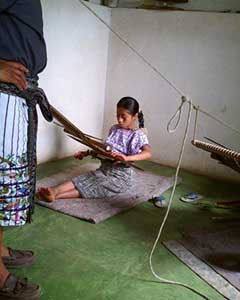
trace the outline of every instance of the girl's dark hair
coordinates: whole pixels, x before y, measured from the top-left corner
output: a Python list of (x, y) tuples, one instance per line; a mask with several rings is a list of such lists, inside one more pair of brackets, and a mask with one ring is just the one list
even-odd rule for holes
[(120, 107), (125, 109), (133, 116), (137, 114), (138, 113), (139, 128), (144, 128), (144, 117), (142, 111), (139, 111), (139, 104), (136, 99), (128, 96), (126, 97), (121, 98), (117, 104), (117, 108), (121, 108)]

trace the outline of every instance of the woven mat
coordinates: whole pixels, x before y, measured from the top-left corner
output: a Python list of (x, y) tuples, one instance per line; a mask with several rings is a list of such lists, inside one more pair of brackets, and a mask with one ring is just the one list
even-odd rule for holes
[[(137, 170), (133, 180), (133, 185), (131, 191), (126, 194), (120, 194), (111, 198), (97, 199), (84, 199), (80, 198), (72, 199), (59, 199), (51, 203), (39, 200), (37, 200), (37, 203), (43, 206), (74, 217), (86, 220), (92, 223), (98, 223), (115, 215), (121, 212), (128, 210), (141, 203), (147, 201), (152, 198), (160, 195), (173, 186), (174, 178), (170, 177), (159, 176), (152, 173), (140, 171)], [(92, 164), (85, 164), (85, 165), (76, 167), (43, 179), (37, 181), (37, 187), (42, 186), (47, 187), (58, 184), (70, 179), (75, 176), (87, 171), (94, 169)]]

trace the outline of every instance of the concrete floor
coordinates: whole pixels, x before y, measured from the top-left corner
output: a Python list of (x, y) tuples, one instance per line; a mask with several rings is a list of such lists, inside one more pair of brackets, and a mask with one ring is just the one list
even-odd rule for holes
[[(33, 249), (38, 257), (37, 263), (31, 268), (13, 271), (20, 276), (27, 277), (32, 281), (40, 284), (42, 288), (42, 300), (157, 300), (161, 299), (168, 300), (174, 299), (183, 300), (189, 299), (194, 300), (202, 299), (201, 297), (182, 287), (157, 283), (150, 271), (148, 262), (151, 249), (155, 240), (166, 209), (155, 208), (152, 203), (148, 202), (96, 225), (58, 213), (36, 205), (34, 222), (21, 228), (7, 229), (5, 233), (5, 242), (12, 247)], [(213, 216), (238, 216), (238, 211), (212, 208), (213, 203), (219, 200), (239, 200), (239, 188), (237, 183), (224, 182), (182, 171), (180, 175), (184, 182), (177, 187), (174, 203), (161, 240), (176, 239), (181, 238), (181, 233), (187, 226), (195, 229), (210, 228), (216, 225), (212, 218)], [(159, 243), (153, 259), (156, 271), (163, 277), (189, 284), (203, 293), (213, 300), (225, 299), (183, 264), (165, 248)], [(78, 162), (71, 158), (39, 165), (38, 170), (38, 179), (42, 178), (76, 165)], [(139, 165), (147, 170), (166, 176), (171, 176), (175, 173), (174, 169), (158, 165), (151, 162), (144, 162)], [(186, 204), (178, 200), (180, 196), (191, 191), (204, 195), (203, 205)], [(170, 190), (163, 195), (168, 199)]]

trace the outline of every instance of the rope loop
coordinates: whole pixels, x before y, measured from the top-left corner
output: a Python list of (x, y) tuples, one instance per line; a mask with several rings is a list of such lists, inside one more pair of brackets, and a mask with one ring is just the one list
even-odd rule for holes
[[(177, 129), (179, 125), (181, 117), (182, 111), (182, 109), (185, 103), (189, 102), (189, 100), (186, 96), (182, 96), (181, 99), (181, 103), (177, 110), (170, 120), (169, 121), (167, 125), (167, 131), (170, 133), (174, 133)], [(177, 117), (177, 120), (175, 125), (172, 129), (170, 128), (172, 123)]]
[(193, 137), (193, 141), (195, 141), (197, 126), (198, 115), (199, 109), (200, 107), (197, 105), (198, 106), (194, 105), (193, 104), (193, 108), (195, 111), (195, 115), (194, 128)]

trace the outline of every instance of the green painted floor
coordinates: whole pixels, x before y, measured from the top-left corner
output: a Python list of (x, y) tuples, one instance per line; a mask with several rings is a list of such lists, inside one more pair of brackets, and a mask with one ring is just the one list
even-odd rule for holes
[[(95, 225), (37, 206), (34, 217), (34, 222), (21, 228), (7, 229), (5, 233), (5, 242), (13, 247), (33, 249), (38, 257), (37, 264), (30, 268), (14, 271), (20, 276), (28, 277), (32, 281), (40, 284), (42, 288), (42, 295), (41, 300), (153, 300), (165, 299), (192, 300), (203, 298), (182, 287), (157, 283), (150, 271), (148, 261), (150, 252), (154, 242), (166, 209), (157, 209), (148, 201), (129, 211), (116, 216), (102, 223)], [(180, 175), (183, 179), (183, 183), (177, 187), (175, 199), (163, 236), (163, 240), (180, 238), (185, 227), (197, 228), (212, 228), (216, 223), (211, 218), (215, 216), (226, 216), (233, 217), (239, 214), (237, 210), (231, 210), (211, 208), (209, 204), (213, 204), (217, 200), (239, 200), (238, 184), (219, 181), (182, 171)], [(225, 299), (203, 281), (162, 246), (159, 244), (154, 256), (153, 262), (156, 270), (162, 277), (192, 285), (213, 300)], [(42, 178), (76, 165), (77, 161), (70, 158), (60, 161), (52, 162), (38, 166), (38, 179)], [(191, 191), (194, 191), (204, 195), (204, 205), (185, 204), (178, 200), (179, 196)], [(144, 162), (139, 165), (158, 174), (169, 176), (174, 175), (175, 170), (149, 162)], [(170, 191), (164, 194), (167, 198), (170, 194)]]

